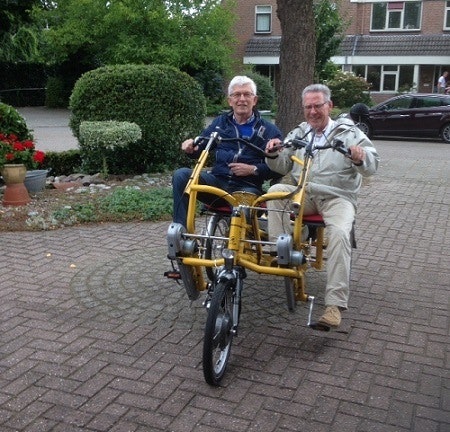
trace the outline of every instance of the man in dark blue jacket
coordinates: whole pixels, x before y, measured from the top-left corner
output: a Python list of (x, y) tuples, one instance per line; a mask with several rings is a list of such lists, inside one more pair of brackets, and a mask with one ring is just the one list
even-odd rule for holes
[[(268, 140), (274, 138), (281, 139), (282, 135), (279, 129), (272, 123), (262, 118), (255, 107), (258, 100), (256, 84), (247, 76), (235, 76), (231, 81), (228, 88), (228, 102), (232, 111), (220, 115), (202, 132), (201, 136), (208, 136), (215, 131), (223, 138), (243, 138), (260, 148), (264, 151)], [(223, 142), (216, 148), (215, 163), (210, 172), (205, 172), (200, 175), (200, 183), (220, 188), (228, 192), (243, 191), (251, 192), (260, 195), (264, 181), (279, 176), (269, 169), (262, 154), (248, 146), (236, 140)], [(191, 168), (180, 168), (173, 173), (174, 222), (186, 225), (186, 216), (188, 205), (188, 196), (183, 192), (192, 172)], [(205, 141), (196, 146), (193, 139), (188, 139), (182, 143), (182, 149), (190, 158), (198, 158), (206, 143)]]

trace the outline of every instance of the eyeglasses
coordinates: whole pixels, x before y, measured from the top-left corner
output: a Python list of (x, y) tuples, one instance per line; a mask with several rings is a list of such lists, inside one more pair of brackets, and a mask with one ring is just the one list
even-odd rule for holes
[(236, 92), (238, 93), (233, 93), (228, 96), (230, 97), (237, 100), (241, 98), (242, 97), (246, 98), (244, 99), (249, 99), (256, 95), (252, 94), (254, 93), (248, 92), (242, 93)]
[(310, 111), (311, 110), (314, 108), (316, 110), (317, 110), (321, 109), (324, 105), (328, 103), (329, 102), (324, 102), (320, 104), (311, 105), (307, 105), (303, 106), (304, 110)]

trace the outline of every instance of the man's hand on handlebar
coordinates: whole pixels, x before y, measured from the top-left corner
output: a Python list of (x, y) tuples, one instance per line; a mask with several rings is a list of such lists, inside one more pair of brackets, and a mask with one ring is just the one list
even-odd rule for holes
[(364, 161), (366, 156), (365, 151), (361, 146), (350, 146), (348, 149), (350, 153), (350, 156), (349, 156), (352, 161), (354, 165), (362, 165)]
[(277, 138), (273, 138), (268, 141), (266, 147), (266, 152), (269, 153), (274, 153), (274, 152), (279, 150), (281, 151), (283, 147), (282, 146), (282, 142), (281, 140)]
[(191, 154), (195, 152), (198, 148), (198, 146), (194, 144), (194, 139), (188, 139), (181, 143), (181, 149), (187, 154)]

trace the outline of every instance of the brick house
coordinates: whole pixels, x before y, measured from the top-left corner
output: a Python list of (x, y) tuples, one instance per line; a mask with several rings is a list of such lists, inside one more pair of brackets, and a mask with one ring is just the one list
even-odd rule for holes
[[(371, 95), (375, 101), (383, 100), (400, 91), (434, 92), (437, 80), (444, 70), (450, 70), (450, 0), (340, 0), (337, 4), (344, 20), (349, 20), (350, 24), (346, 31), (346, 36), (337, 55), (331, 59), (346, 71), (351, 71), (365, 78), (372, 84)], [(238, 0), (238, 21), (236, 25), (236, 35), (239, 41), (236, 51), (237, 58), (245, 64), (253, 64), (257, 70), (276, 80), (278, 71), (281, 30), (276, 13), (276, 0)]]

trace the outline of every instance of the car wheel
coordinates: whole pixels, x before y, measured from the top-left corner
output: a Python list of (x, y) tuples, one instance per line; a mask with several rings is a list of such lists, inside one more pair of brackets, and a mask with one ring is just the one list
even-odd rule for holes
[(364, 121), (362, 121), (358, 123), (358, 125), (359, 129), (369, 138), (371, 138), (372, 132), (371, 127), (368, 122)]
[(440, 132), (441, 139), (445, 142), (448, 143), (450, 143), (450, 123), (447, 123), (447, 124), (443, 126)]

